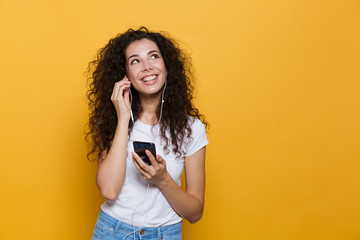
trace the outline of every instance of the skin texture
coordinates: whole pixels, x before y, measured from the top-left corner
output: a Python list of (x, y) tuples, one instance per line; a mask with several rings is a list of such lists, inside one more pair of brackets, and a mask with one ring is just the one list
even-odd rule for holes
[[(140, 120), (148, 124), (156, 124), (158, 120), (156, 111), (160, 101), (166, 75), (166, 68), (161, 54), (157, 46), (154, 42), (147, 39), (141, 39), (131, 43), (125, 52), (126, 58), (127, 75), (120, 81), (115, 83), (111, 98), (117, 114), (118, 121), (114, 137), (109, 151), (104, 150), (100, 157), (102, 161), (98, 161), (97, 184), (104, 198), (110, 200), (115, 200), (120, 192), (125, 176), (127, 140), (130, 115), (129, 90), (131, 85), (135, 88), (138, 93), (142, 110), (139, 116)], [(176, 184), (167, 171), (166, 166), (166, 159), (159, 155), (155, 157), (148, 150), (146, 153), (153, 164), (150, 166), (146, 165), (137, 154), (133, 152), (133, 163), (144, 179), (158, 186), (176, 212), (193, 224), (202, 218), (204, 202), (205, 180), (205, 155), (206, 149), (204, 147), (192, 155), (185, 158), (186, 191), (184, 191)], [(155, 77), (155, 78), (147, 82), (144, 81), (144, 77)]]
[(113, 103), (117, 113), (118, 121), (112, 144), (112, 146), (108, 152), (104, 150), (99, 158), (105, 160), (98, 161), (97, 175), (96, 182), (104, 198), (110, 200), (114, 200), (119, 194), (124, 180), (126, 167), (126, 154), (128, 131), (128, 124), (130, 117), (129, 89), (131, 84), (125, 76), (121, 81), (115, 83), (111, 100)]
[[(150, 98), (152, 98), (159, 93), (163, 86), (165, 81), (166, 73), (165, 64), (159, 49), (156, 44), (152, 41), (147, 39), (143, 39), (132, 42), (129, 46), (125, 51), (127, 60), (126, 64), (127, 68), (127, 76), (139, 94), (140, 97), (143, 98), (147, 96)], [(155, 79), (147, 82), (142, 81), (147, 77), (156, 77)]]

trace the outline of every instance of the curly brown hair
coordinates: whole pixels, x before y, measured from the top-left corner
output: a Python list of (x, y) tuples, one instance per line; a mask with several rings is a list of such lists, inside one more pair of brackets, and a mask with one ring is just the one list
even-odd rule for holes
[[(88, 66), (88, 86), (87, 97), (89, 101), (89, 127), (86, 133), (86, 139), (90, 146), (90, 150), (87, 156), (90, 161), (94, 154), (98, 160), (104, 150), (109, 151), (115, 132), (118, 120), (115, 108), (110, 98), (113, 90), (114, 84), (122, 79), (126, 74), (126, 64), (125, 51), (132, 42), (143, 39), (148, 39), (156, 43), (159, 48), (167, 70), (167, 82), (160, 125), (160, 131), (161, 137), (165, 142), (164, 150), (168, 152), (168, 146), (173, 145), (173, 152), (179, 157), (182, 153), (181, 147), (185, 139), (189, 139), (191, 135), (191, 130), (189, 120), (189, 116), (200, 119), (207, 128), (208, 124), (205, 118), (193, 104), (193, 87), (192, 80), (193, 78), (191, 60), (172, 38), (162, 33), (150, 32), (146, 27), (142, 27), (136, 30), (130, 29), (122, 34), (118, 34), (115, 38), (111, 39), (106, 46), (98, 51), (96, 59), (90, 62)], [(132, 108), (134, 120), (138, 119), (142, 110), (138, 93), (131, 85), (131, 90), (133, 98), (132, 103)], [(158, 120), (160, 116), (160, 101), (156, 112)], [(130, 120), (129, 123), (129, 134), (131, 131), (134, 123)], [(170, 134), (170, 139), (164, 134), (168, 131)], [(89, 140), (90, 135), (92, 141)]]

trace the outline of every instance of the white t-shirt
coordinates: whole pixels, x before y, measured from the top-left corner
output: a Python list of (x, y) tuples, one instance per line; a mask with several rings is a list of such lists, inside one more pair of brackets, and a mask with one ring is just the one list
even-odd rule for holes
[(152, 227), (175, 224), (183, 220), (173, 209), (165, 197), (157, 186), (153, 184), (149, 184), (136, 169), (132, 160), (133, 145), (133, 141), (151, 142), (155, 143), (156, 149), (156, 153), (161, 156), (166, 162), (167, 170), (178, 186), (181, 184), (181, 177), (184, 165), (184, 157), (192, 155), (203, 147), (208, 144), (205, 128), (201, 121), (194, 118), (190, 118), (192, 132), (191, 139), (185, 141), (182, 147), (185, 154), (178, 157), (173, 153), (171, 145), (169, 151), (166, 155), (163, 148), (164, 144), (160, 137), (160, 130), (159, 125), (149, 125), (137, 120), (135, 123), (129, 138), (127, 148), (127, 158), (125, 179), (120, 193), (116, 200), (112, 201), (106, 200), (101, 207), (104, 212), (120, 221), (137, 226)]

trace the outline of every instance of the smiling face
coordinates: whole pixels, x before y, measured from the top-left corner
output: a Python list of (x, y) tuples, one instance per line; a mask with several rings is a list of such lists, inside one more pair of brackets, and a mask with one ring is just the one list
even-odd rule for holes
[(125, 52), (127, 73), (127, 77), (131, 82), (134, 88), (138, 91), (140, 95), (154, 95), (161, 94), (161, 90), (164, 84), (166, 76), (166, 71), (165, 64), (159, 49), (157, 45), (152, 41), (148, 39), (141, 39), (133, 42), (128, 46)]

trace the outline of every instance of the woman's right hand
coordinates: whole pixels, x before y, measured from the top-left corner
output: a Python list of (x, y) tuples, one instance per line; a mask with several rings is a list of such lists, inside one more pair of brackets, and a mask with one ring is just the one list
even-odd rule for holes
[(131, 108), (129, 98), (131, 82), (128, 79), (126, 75), (123, 79), (118, 82), (115, 83), (113, 91), (111, 96), (111, 100), (113, 103), (117, 113), (118, 119), (118, 120), (123, 119), (128, 121), (131, 117), (130, 112)]

